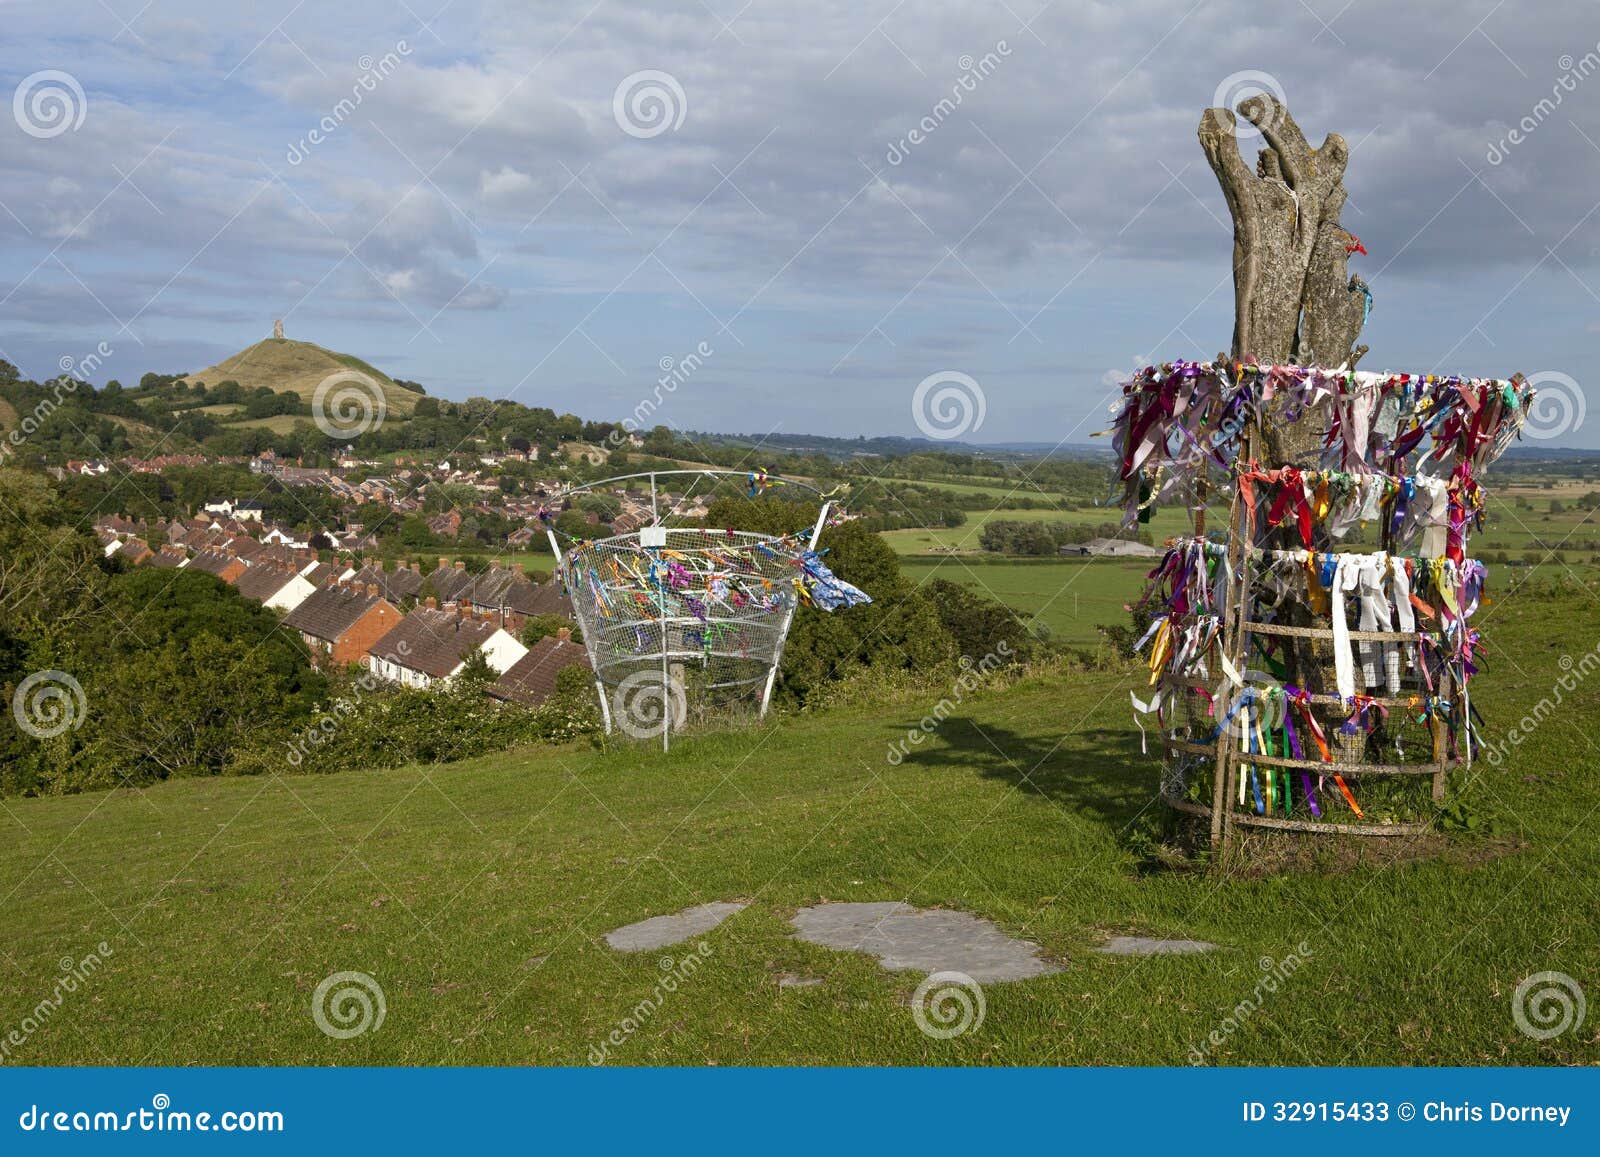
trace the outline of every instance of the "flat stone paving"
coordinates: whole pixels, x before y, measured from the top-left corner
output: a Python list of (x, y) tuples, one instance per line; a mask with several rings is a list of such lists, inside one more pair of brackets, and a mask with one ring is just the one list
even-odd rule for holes
[(633, 952), (651, 950), (682, 943), (714, 928), (747, 906), (743, 903), (729, 902), (714, 902), (690, 908), (675, 914), (654, 917), (622, 927), (606, 934), (604, 938), (610, 947), (618, 951)]
[(792, 921), (801, 940), (837, 949), (875, 954), (887, 970), (954, 971), (965, 973), (981, 983), (1019, 980), (1059, 972), (1060, 968), (1040, 958), (1036, 944), (1010, 937), (990, 922), (969, 913), (945, 910), (922, 910), (897, 902), (829, 903), (799, 910)]
[(1095, 950), (1103, 954), (1128, 955), (1192, 954), (1214, 950), (1218, 945), (1198, 940), (1153, 938), (1134, 936), (1115, 936)]

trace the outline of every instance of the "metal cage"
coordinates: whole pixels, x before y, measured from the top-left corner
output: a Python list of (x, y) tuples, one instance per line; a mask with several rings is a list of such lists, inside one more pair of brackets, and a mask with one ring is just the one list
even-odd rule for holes
[(660, 734), (664, 751), (690, 712), (691, 692), (696, 708), (748, 698), (759, 687), (758, 712), (766, 714), (791, 621), (800, 599), (798, 552), (814, 549), (831, 507), (825, 500), (807, 539), (695, 526), (668, 526), (666, 520), (683, 517), (676, 505), (662, 511), (662, 478), (687, 475), (699, 482), (716, 484), (725, 477), (759, 478), (763, 488), (781, 484), (820, 498), (820, 493), (807, 484), (739, 471), (654, 471), (603, 480), (567, 490), (562, 497), (648, 479), (652, 521), (637, 530), (575, 545), (563, 553), (553, 530), (546, 528), (590, 658), (607, 733), (618, 727), (637, 739)]

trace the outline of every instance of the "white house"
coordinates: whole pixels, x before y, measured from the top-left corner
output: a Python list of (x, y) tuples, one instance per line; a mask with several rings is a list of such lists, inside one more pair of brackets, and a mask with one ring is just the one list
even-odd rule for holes
[(430, 607), (416, 608), (369, 649), (368, 668), (380, 678), (406, 686), (424, 688), (446, 682), (458, 675), (474, 653), (482, 653), (490, 669), (501, 675), (526, 654), (529, 649), (496, 623)]

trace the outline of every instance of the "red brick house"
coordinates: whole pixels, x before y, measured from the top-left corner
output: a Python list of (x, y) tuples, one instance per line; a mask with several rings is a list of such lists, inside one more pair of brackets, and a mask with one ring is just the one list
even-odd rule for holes
[(328, 585), (308, 596), (283, 619), (283, 626), (299, 633), (318, 665), (338, 667), (366, 663), (373, 646), (402, 621), (403, 615), (394, 604), (381, 597), (376, 586)]

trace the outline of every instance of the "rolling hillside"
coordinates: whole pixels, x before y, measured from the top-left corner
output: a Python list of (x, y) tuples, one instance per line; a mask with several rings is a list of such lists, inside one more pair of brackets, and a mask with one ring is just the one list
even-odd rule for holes
[(318, 384), (330, 375), (343, 370), (354, 370), (370, 376), (382, 387), (390, 414), (410, 415), (421, 395), (398, 385), (389, 376), (357, 357), (332, 351), (313, 343), (269, 337), (212, 366), (191, 375), (188, 380), (201, 380), (211, 387), (230, 378), (249, 390), (266, 386), (278, 391), (293, 391), (309, 403)]

